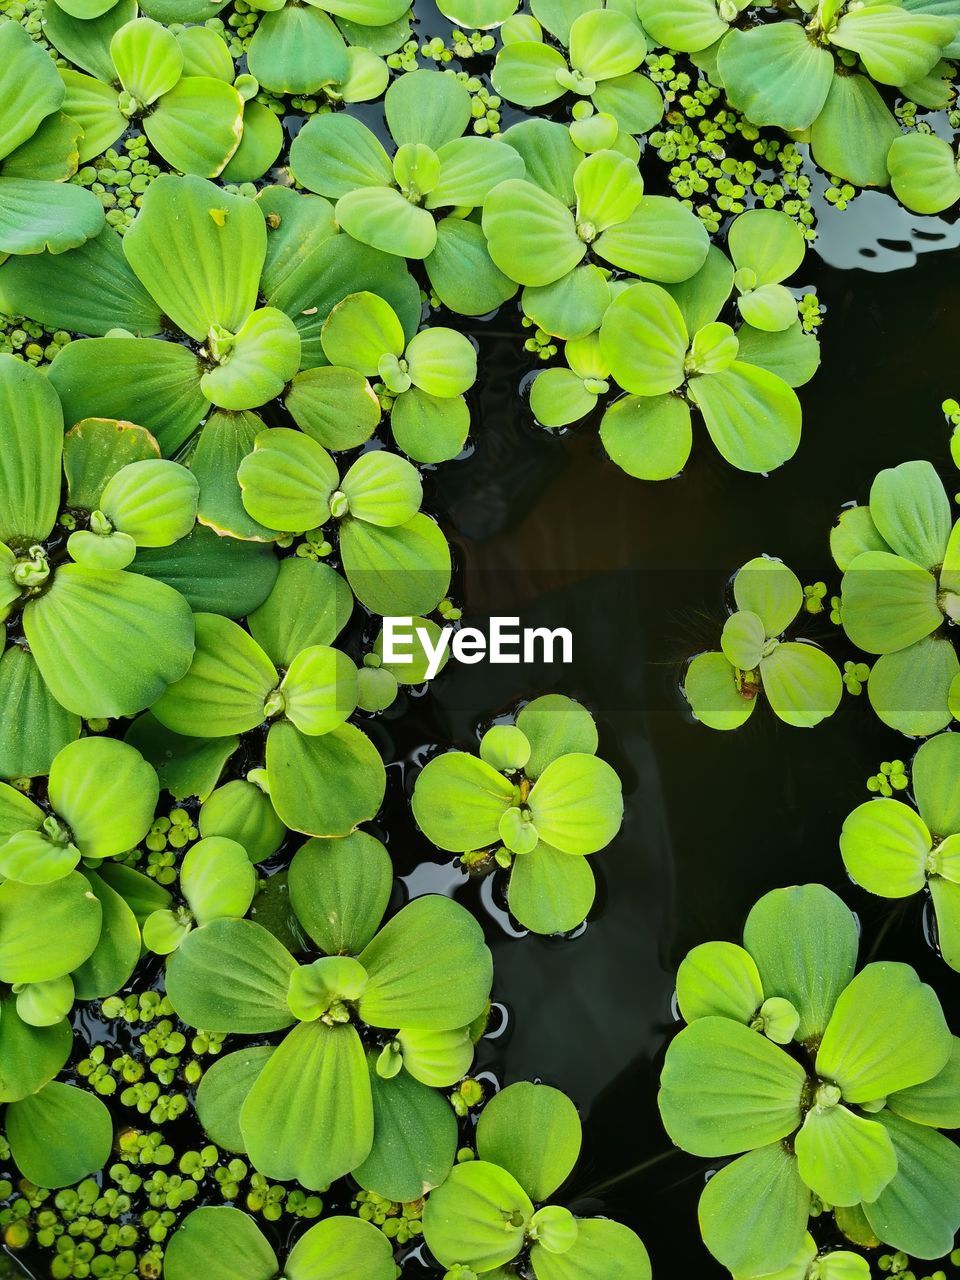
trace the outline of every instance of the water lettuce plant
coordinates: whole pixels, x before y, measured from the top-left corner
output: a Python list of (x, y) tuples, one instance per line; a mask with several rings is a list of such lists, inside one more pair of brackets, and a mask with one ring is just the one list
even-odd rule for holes
[[(79, 732), (76, 717), (131, 715), (147, 706), (168, 684), (184, 675), (194, 650), (194, 622), (188, 602), (169, 584), (146, 576), (132, 564), (140, 548), (168, 547), (181, 541), (194, 525), (197, 497), (195, 480), (177, 463), (163, 461), (149, 433), (125, 423), (103, 420), (80, 422), (65, 435), (62, 403), (47, 377), (12, 356), (0, 356), (0, 411), (8, 457), (0, 477), (0, 561), (3, 565), (2, 610), (8, 634), (15, 623), (21, 627), (30, 654), (4, 664), (0, 674), (3, 699), (22, 701), (22, 713), (38, 735), (29, 748), (35, 755), (25, 773), (44, 772), (54, 751)], [(64, 543), (57, 522), (64, 475), (72, 524), (81, 523)]]
[[(342, 578), (327, 566), (306, 560), (287, 560), (268, 598), (248, 617), (248, 630), (233, 620), (203, 611), (195, 615), (196, 649), (188, 671), (151, 705), (150, 717), (176, 738), (150, 731), (157, 755), (178, 752), (177, 739), (208, 739), (222, 743), (228, 757), (244, 735), (264, 727), (266, 731), (262, 747), (266, 786), (276, 814), (286, 826), (313, 835), (342, 836), (377, 814), (387, 781), (381, 756), (368, 736), (348, 721), (358, 706), (358, 675), (352, 659), (332, 644), (349, 617), (353, 602)], [(241, 833), (221, 828), (215, 834), (245, 839)]]
[[(273, 1248), (252, 1217), (233, 1207), (200, 1207), (189, 1214), (171, 1238), (164, 1259), (164, 1280), (193, 1280), (201, 1274), (212, 1278), (243, 1275), (246, 1280), (274, 1280), (281, 1268)], [(286, 1280), (395, 1280), (399, 1273), (388, 1238), (372, 1224), (353, 1217), (331, 1216), (311, 1227), (296, 1240), (284, 1260), (282, 1273)]]
[(891, 899), (906, 898), (928, 890), (936, 919), (937, 944), (944, 959), (953, 969), (960, 969), (960, 866), (953, 850), (960, 842), (960, 813), (956, 806), (956, 781), (960, 764), (960, 736), (947, 733), (929, 739), (917, 750), (911, 770), (915, 808), (901, 799), (879, 797), (857, 807), (844, 822), (839, 844), (847, 870), (857, 883), (870, 892)]
[(876, 657), (867, 690), (873, 709), (884, 723), (912, 736), (928, 736), (950, 724), (957, 704), (960, 667), (949, 629), (960, 610), (960, 579), (957, 558), (960, 553), (960, 534), (952, 516), (949, 498), (932, 464), (914, 460), (880, 472), (872, 483), (868, 504), (844, 509), (831, 534), (831, 552), (843, 574), (840, 614), (845, 633), (858, 648)]
[(518, 1268), (523, 1254), (537, 1280), (564, 1280), (576, 1276), (618, 1277), (649, 1280), (652, 1274), (648, 1252), (638, 1236), (622, 1224), (603, 1218), (581, 1218), (552, 1200), (579, 1159), (583, 1135), (575, 1104), (560, 1091), (545, 1085), (522, 1082), (510, 1085), (488, 1101), (479, 1117), (475, 1134), (476, 1155), (464, 1153), (445, 1181), (428, 1195), (423, 1213), (423, 1236), (432, 1254), (451, 1276), (495, 1276), (499, 1280), (525, 1273)]
[(724, 622), (720, 651), (699, 654), (691, 660), (683, 679), (683, 691), (696, 718), (713, 729), (728, 730), (739, 728), (751, 717), (762, 693), (778, 718), (795, 727), (811, 728), (835, 712), (843, 692), (843, 680), (834, 659), (813, 643), (782, 638), (803, 610), (804, 592), (798, 577), (780, 560), (758, 556), (740, 569), (732, 581), (736, 608)]
[(744, 927), (743, 946), (716, 941), (693, 948), (676, 977), (678, 1004), (686, 1026), (669, 1046), (661, 1075), (660, 1111), (669, 1136), (684, 1150), (709, 1159), (737, 1156), (711, 1177), (699, 1201), (700, 1228), (708, 1250), (737, 1277), (767, 1276), (788, 1269), (805, 1250), (812, 1195), (833, 1210), (838, 1228), (853, 1239), (871, 1238), (920, 1258), (938, 1258), (950, 1249), (960, 1220), (960, 1151), (938, 1129), (955, 1127), (958, 1118), (956, 1086), (959, 1042), (950, 1032), (937, 996), (907, 964), (872, 962), (856, 972), (859, 937), (856, 919), (839, 898), (821, 884), (773, 890), (754, 906)]
[(945, 105), (945, 98), (929, 83), (940, 78), (936, 70), (943, 59), (957, 53), (958, 23), (952, 9), (929, 0), (906, 3), (871, 2), (849, 5), (837, 0), (803, 0), (768, 14), (765, 22), (749, 3), (688, 0), (667, 7), (658, 0), (638, 0), (638, 14), (650, 37), (669, 47), (708, 58), (731, 104), (757, 126), (776, 126), (809, 141), (815, 161), (824, 169), (862, 187), (888, 185), (887, 155), (899, 127), (880, 89), (895, 88), (919, 102), (932, 99), (931, 105)]
[(104, 226), (104, 210), (93, 193), (66, 181), (78, 171), (78, 143), (83, 126), (65, 111), (65, 87), (52, 61), (17, 22), (5, 22), (0, 28), (0, 260), (11, 254), (61, 253), (96, 236)]
[(480, 739), (479, 756), (460, 751), (445, 752), (430, 760), (417, 777), (412, 798), (413, 815), (424, 834), (440, 848), (460, 855), (468, 869), (483, 872), (501, 865), (509, 870), (507, 897), (511, 913), (531, 931), (545, 934), (568, 931), (583, 922), (593, 904), (596, 890), (594, 875), (584, 857), (606, 847), (619, 831), (623, 813), (621, 782), (614, 769), (596, 755), (598, 738), (594, 720), (585, 707), (562, 695), (547, 695), (530, 701), (517, 713), (514, 724), (495, 724)]
[(492, 962), (480, 927), (463, 906), (433, 894), (410, 902), (382, 925), (392, 886), (392, 864), (384, 846), (367, 834), (357, 833), (341, 840), (309, 840), (294, 857), (289, 879), (291, 905), (312, 947), (301, 964), (265, 927), (251, 920), (217, 918), (190, 931), (167, 962), (166, 991), (178, 1015), (191, 1026), (255, 1037), (285, 1031), (284, 1039), (227, 1055), (205, 1077), (197, 1101), (199, 1117), (210, 1137), (229, 1150), (245, 1152), (255, 1167), (271, 1179), (295, 1179), (310, 1189), (324, 1188), (334, 1179), (351, 1172), (361, 1186), (395, 1201), (409, 1201), (442, 1182), (452, 1166), (457, 1145), (457, 1119), (439, 1089), (459, 1081), (473, 1060), (473, 1036), (483, 1030), (492, 977)]

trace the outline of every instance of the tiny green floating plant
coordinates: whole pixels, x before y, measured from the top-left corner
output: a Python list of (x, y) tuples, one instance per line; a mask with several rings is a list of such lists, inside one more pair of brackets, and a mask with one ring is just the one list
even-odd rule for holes
[(960, 1042), (950, 1033), (937, 997), (908, 964), (873, 962), (856, 971), (859, 939), (856, 919), (839, 898), (821, 884), (771, 891), (754, 906), (745, 925), (743, 946), (717, 941), (693, 948), (677, 973), (677, 997), (686, 1026), (669, 1046), (661, 1077), (660, 1110), (668, 1133), (679, 1147), (703, 1158), (738, 1157), (714, 1174), (700, 1198), (700, 1226), (707, 1249), (737, 1278), (809, 1273), (808, 1221), (814, 1196), (833, 1213), (839, 1231), (856, 1244), (885, 1243), (919, 1258), (937, 1258), (950, 1251), (960, 1220), (960, 1154), (952, 1141), (937, 1131), (958, 1125)]
[(778, 718), (795, 727), (813, 727), (836, 711), (843, 692), (843, 679), (835, 661), (815, 644), (782, 638), (804, 608), (804, 589), (795, 574), (779, 560), (759, 556), (744, 565), (732, 580), (736, 609), (724, 622), (720, 651), (699, 654), (691, 660), (684, 677), (683, 692), (696, 718), (715, 730), (736, 730), (750, 718), (762, 694)]
[(478, 756), (456, 750), (432, 758), (417, 777), (412, 799), (413, 814), (425, 835), (440, 848), (460, 855), (463, 865), (475, 874), (501, 867), (508, 871), (507, 898), (511, 913), (530, 931), (547, 934), (570, 931), (586, 920), (596, 893), (595, 877), (585, 857), (607, 846), (620, 829), (623, 813), (622, 785), (614, 769), (596, 755), (598, 740), (594, 719), (583, 706), (561, 695), (545, 695), (526, 704), (515, 717), (515, 724), (496, 724), (481, 737)]

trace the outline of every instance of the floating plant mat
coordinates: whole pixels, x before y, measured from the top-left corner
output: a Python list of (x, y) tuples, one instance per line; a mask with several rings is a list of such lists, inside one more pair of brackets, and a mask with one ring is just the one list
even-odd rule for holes
[[(247, 1122), (204, 1109), (202, 1081), (233, 1053), (251, 1054), (250, 1082), (264, 1047), (303, 1040), (319, 1011), (333, 1037), (341, 1000), (360, 1012), (351, 1013), (359, 1044), (376, 1057), (375, 1087), (385, 1089), (399, 1058), (404, 1082), (417, 1067), (416, 1032), (391, 1038), (401, 1018), (360, 989), (377, 968), (369, 948), (384, 910), (388, 921), (401, 921), (403, 902), (446, 894), (465, 909), (451, 934), (463, 929), (453, 987), (466, 993), (445, 1026), (428, 1033), (450, 1035), (472, 1020), (489, 986), (479, 931), (470, 932), (470, 916), (479, 922), (493, 959), (493, 1010), (470, 1062), (469, 1036), (444, 1047), (450, 1061), (417, 1095), (415, 1123), (442, 1152), (435, 1158), (442, 1181), (446, 1150), (473, 1143), (477, 1115), (484, 1115), (474, 1083), (459, 1084), (466, 1071), (490, 1099), (499, 1085), (536, 1080), (566, 1091), (580, 1110), (584, 1127), (582, 1158), (557, 1197), (549, 1181), (529, 1184), (529, 1199), (573, 1209), (586, 1240), (598, 1215), (625, 1224), (649, 1248), (655, 1273), (728, 1275), (705, 1251), (693, 1224), (707, 1171), (720, 1161), (682, 1154), (666, 1135), (655, 1103), (666, 1048), (681, 1026), (672, 1003), (679, 963), (691, 947), (717, 938), (737, 942), (751, 906), (778, 885), (818, 881), (836, 891), (859, 914), (860, 961), (904, 961), (932, 984), (955, 1030), (960, 1024), (957, 978), (933, 950), (932, 916), (923, 894), (891, 903), (850, 885), (837, 847), (846, 816), (871, 792), (886, 760), (910, 764), (914, 745), (877, 721), (854, 670), (835, 715), (807, 734), (782, 725), (759, 697), (750, 723), (733, 734), (714, 732), (694, 722), (679, 691), (688, 655), (717, 649), (734, 572), (760, 553), (783, 557), (805, 584), (824, 583), (823, 611), (801, 609), (790, 638), (814, 639), (843, 669), (861, 655), (828, 618), (841, 576), (829, 557), (828, 535), (841, 507), (867, 501), (875, 474), (910, 459), (931, 459), (951, 495), (957, 489), (941, 402), (958, 391), (953, 380), (959, 265), (955, 217), (909, 214), (886, 192), (857, 194), (842, 175), (830, 182), (800, 151), (783, 154), (786, 140), (774, 127), (761, 135), (772, 151), (758, 159), (751, 139), (722, 131), (728, 165), (706, 161), (698, 178), (671, 133), (681, 122), (631, 121), (631, 129), (648, 133), (642, 163), (646, 200), (676, 196), (706, 205), (699, 220), (678, 215), (689, 253), (705, 252), (707, 232), (742, 271), (723, 323), (759, 322), (748, 343), (740, 329), (740, 368), (753, 366), (747, 356), (783, 331), (781, 279), (803, 300), (796, 324), (805, 360), (810, 363), (814, 333), (824, 336), (822, 367), (788, 379), (748, 374), (783, 420), (792, 420), (795, 382), (805, 425), (773, 454), (739, 459), (712, 421), (709, 391), (695, 392), (726, 371), (703, 362), (720, 307), (697, 314), (688, 297), (676, 339), (671, 386), (652, 386), (612, 339), (565, 353), (557, 334), (522, 326), (516, 302), (505, 300), (494, 315), (459, 316), (450, 306), (424, 312), (425, 334), (445, 329), (440, 381), (421, 334), (417, 289), (404, 278), (400, 256), (378, 259), (378, 269), (354, 279), (368, 299), (355, 309), (355, 327), (324, 332), (269, 274), (246, 281), (245, 296), (232, 298), (231, 324), (217, 316), (221, 361), (186, 367), (205, 338), (191, 307), (148, 262), (165, 233), (161, 221), (124, 251), (141, 284), (113, 317), (105, 304), (92, 324), (88, 307), (79, 319), (49, 321), (47, 331), (15, 315), (5, 327), (6, 342), (19, 354), (44, 366), (63, 348), (60, 375), (50, 377), (72, 417), (134, 417), (139, 395), (150, 395), (163, 450), (201, 475), (201, 521), (254, 541), (242, 542), (230, 565), (204, 563), (204, 544), (214, 545), (208, 530), (191, 536), (198, 547), (187, 567), (163, 556), (184, 534), (174, 521), (158, 541), (129, 504), (119, 465), (101, 478), (121, 491), (105, 500), (106, 486), (95, 489), (107, 524), (82, 528), (76, 560), (83, 564), (83, 536), (119, 558), (93, 570), (133, 577), (119, 561), (130, 552), (174, 590), (204, 564), (206, 579), (189, 603), (208, 620), (204, 652), (234, 654), (253, 671), (215, 735), (211, 715), (181, 683), (178, 694), (131, 693), (110, 712), (109, 738), (124, 737), (129, 717), (150, 702), (156, 716), (140, 719), (127, 734), (130, 745), (162, 765), (170, 739), (163, 732), (207, 733), (190, 765), (194, 776), (249, 788), (248, 773), (263, 766), (285, 822), (303, 834), (286, 834), (249, 790), (242, 801), (257, 813), (244, 829), (263, 887), (244, 923), (253, 884), (222, 821), (241, 807), (241, 791), (223, 796), (206, 819), (186, 783), (164, 797), (137, 838), (140, 870), (150, 872), (137, 905), (141, 930), (152, 948), (114, 999), (82, 999), (72, 1012), (73, 1047), (59, 1080), (103, 1101), (113, 1119), (114, 1147), (104, 1147), (92, 1181), (29, 1201), (14, 1188), (20, 1175), (8, 1160), (0, 1172), (10, 1182), (0, 1211), (11, 1274), (46, 1276), (159, 1274), (163, 1250), (192, 1209), (227, 1206), (247, 1210), (262, 1236), (238, 1225), (235, 1217), (219, 1218), (226, 1238), (242, 1252), (229, 1275), (299, 1275), (294, 1242), (332, 1217), (370, 1220), (384, 1230), (359, 1237), (364, 1280), (390, 1280), (393, 1250), (404, 1275), (469, 1280), (456, 1263), (464, 1262), (416, 1202), (399, 1210), (394, 1200), (413, 1199), (395, 1170), (372, 1169), (355, 1153), (344, 1158), (360, 1184), (337, 1177), (329, 1191), (318, 1190), (338, 1168), (315, 1162), (303, 1175), (306, 1189), (288, 1179), (308, 1169), (270, 1151), (270, 1128), (286, 1087), (276, 1073)], [(434, 218), (402, 197), (434, 162), (425, 152), (395, 151), (425, 145), (441, 165), (426, 181), (450, 183), (443, 148), (521, 123), (527, 115), (569, 122), (569, 97), (530, 107), (522, 100), (524, 75), (512, 83), (502, 64), (494, 82), (505, 100), (491, 104), (486, 78), (472, 85), (471, 115), (451, 126), (453, 137), (410, 137), (377, 101), (383, 92), (375, 59), (331, 77), (334, 86), (355, 71), (367, 94), (344, 113), (373, 130), (350, 144), (373, 149), (379, 197), (357, 199), (323, 172), (327, 122), (301, 87), (277, 82), (268, 40), (223, 71), (209, 92), (228, 127), (240, 111), (262, 155), (290, 156), (296, 178), (336, 208), (340, 223), (369, 245), (383, 244), (382, 210), (400, 215), (414, 280), (463, 311), (487, 311), (521, 287), (559, 290), (566, 276), (580, 269), (563, 195), (554, 197), (554, 230), (570, 264), (545, 283), (511, 254), (511, 209), (492, 205), (483, 229), (497, 250), (496, 271), (483, 276), (485, 291), (465, 301), (462, 293), (480, 222), (469, 223), (446, 262), (422, 252)], [(523, 730), (523, 704), (538, 694), (579, 700), (596, 717), (597, 741), (576, 747), (595, 764), (577, 767), (623, 781), (624, 823), (619, 835), (602, 831), (588, 847), (550, 855), (569, 860), (579, 877), (588, 851), (595, 882), (585, 893), (581, 917), (596, 892), (585, 926), (575, 921), (566, 938), (524, 933), (518, 870), (523, 832), (499, 825), (504, 812), (518, 813), (509, 781), (494, 815), (499, 837), (515, 855), (512, 868), (488, 855), (475, 865), (487, 875), (470, 879), (426, 814), (416, 822), (409, 806), (424, 762), (447, 748), (469, 753), (502, 778), (528, 772), (531, 783), (542, 770), (518, 755), (517, 739), (483, 749), (479, 734), (493, 722)], [(204, 78), (213, 68), (212, 47), (189, 49), (189, 72), (162, 73), (159, 107), (142, 117), (130, 101), (144, 72), (111, 46), (112, 67), (76, 62), (105, 84), (121, 77), (117, 104), (98, 91), (116, 156), (99, 174), (95, 154), (84, 156), (84, 187), (107, 197), (108, 222), (130, 224), (143, 189), (156, 185), (147, 205), (161, 208), (159, 170), (193, 165), (178, 127), (187, 96), (182, 78)], [(488, 615), (517, 615), (524, 625), (568, 626), (576, 639), (570, 666), (460, 667), (452, 661), (429, 686), (395, 686), (399, 671), (362, 663), (376, 650), (380, 616), (389, 609), (482, 625)], [(372, 923), (339, 947), (298, 907), (293, 855), (307, 836), (347, 836), (355, 824), (385, 844), (396, 879), (369, 911)], [(236, 934), (225, 955), (270, 951), (270, 965), (286, 978), (290, 952), (324, 957), (302, 971), (294, 1029), (287, 1011), (273, 1025), (226, 1025), (219, 1029), (194, 979), (191, 996), (190, 957), (202, 952), (201, 940)], [(271, 593), (273, 555), (265, 545), (291, 521), (291, 501), (302, 504), (295, 537), (279, 547), (282, 563), (340, 568), (358, 600), (350, 621), (317, 633), (285, 635), (281, 608), (251, 624), (252, 640), (223, 618), (256, 614)], [(766, 196), (806, 225), (815, 218), (819, 236), (793, 271), (761, 270), (724, 235), (755, 180), (786, 183)], [(633, 412), (684, 384), (693, 406), (693, 450), (688, 462), (682, 448), (665, 459), (623, 455), (616, 418), (604, 429), (611, 392), (610, 366), (631, 394)], [(325, 813), (303, 813), (302, 790), (284, 783), (288, 770), (330, 768), (313, 750), (352, 719), (364, 734), (369, 750), (355, 738), (342, 739), (360, 757), (348, 787), (324, 794)], [(418, 5), (414, 37), (441, 39), (420, 53), (421, 68), (491, 70), (497, 45), (478, 35), (468, 57), (463, 37), (429, 5)], [(497, 1267), (520, 1257), (523, 1275), (568, 1280), (563, 1247), (531, 1246), (527, 1179), (516, 1167), (494, 1177), (526, 1224)], [(431, 548), (408, 576), (403, 599), (383, 598), (376, 572), (390, 530), (412, 522)], [(675, 98), (698, 84), (702, 95), (688, 123), (724, 109), (685, 56), (617, 66), (618, 75), (646, 71)], [(218, 486), (224, 418), (259, 413), (272, 430), (240, 466), (240, 484)], [(40, 780), (34, 795), (59, 816), (43, 855), (69, 858), (81, 827), (57, 785)], [(638, 323), (672, 315), (671, 289), (682, 294), (683, 281), (649, 268), (645, 296), (622, 311)], [(614, 1236), (596, 1278), (633, 1277), (645, 1266), (630, 1233)], [(179, 403), (167, 422), (170, 389), (140, 388), (139, 375), (153, 360), (183, 363)], [(230, 900), (211, 893), (196, 855), (192, 875), (185, 865), (181, 888), (190, 917), (171, 909), (163, 886), (175, 887), (183, 848), (208, 854), (211, 874)], [(222, 11), (231, 53), (243, 54), (259, 15), (241, 6)], [(30, 300), (30, 255), (0, 269), (0, 298)], [(627, 187), (630, 148), (593, 167), (594, 192)], [(363, 469), (380, 456), (397, 460), (385, 506), (365, 489)], [(97, 404), (97, 368), (101, 359), (133, 371), (111, 404)], [(616, 231), (637, 212), (621, 210), (597, 239), (593, 260), (623, 266)], [(324, 411), (325, 359), (342, 367), (334, 405), (349, 404), (348, 422)], [(278, 176), (267, 158), (262, 173), (223, 170), (219, 183), (252, 179), (242, 190), (249, 196)], [(360, 450), (376, 426), (366, 385), (379, 379), (386, 415), (373, 440), (391, 451)], [(294, 491), (273, 492), (264, 477), (301, 465), (312, 482)], [(393, 74), (414, 67), (413, 52), (384, 36), (382, 54)], [(546, 1213), (535, 1225), (554, 1244), (564, 1245), (570, 1222), (560, 1213)], [(126, 326), (150, 334), (145, 316), (180, 343), (101, 336)], [(60, 526), (48, 543), (55, 581), (68, 537), (78, 530)], [(584, 72), (575, 41), (558, 79), (562, 91)], [(243, 218), (242, 206), (219, 196), (213, 206), (231, 230)], [(435, 519), (453, 548), (451, 580), (436, 537), (421, 522)], [(179, 452), (210, 401), (224, 411), (208, 418), (203, 438)], [(352, 549), (339, 524), (345, 501), (362, 536)], [(292, 5), (259, 22), (275, 34), (300, 12)], [(481, 23), (483, 6), (443, 3), (452, 16)], [(164, 964), (172, 967), (171, 993), (184, 1022), (162, 1005)], [(280, 226), (292, 211), (291, 192), (268, 197)], [(600, 74), (593, 104), (603, 115), (616, 99)], [(208, 1256), (184, 1252), (175, 1265), (188, 1275), (207, 1265)], [(813, 1224), (820, 1245), (844, 1242), (828, 1219)], [(684, 469), (678, 479), (648, 484), (627, 474)], [(534, 425), (530, 403), (545, 421), (584, 419), (566, 432)], [(510, 1162), (478, 1132), (480, 1163)], [(202, 956), (198, 968), (228, 982), (229, 967)], [(279, 137), (269, 97), (287, 87)], [(310, 1159), (342, 1147), (341, 1137), (310, 1144)], [(35, 644), (41, 677), (56, 681), (57, 647), (45, 665)], [(138, 465), (160, 459), (147, 448), (114, 461)], [(93, 19), (105, 28), (133, 15), (111, 10)], [(493, 174), (499, 182), (521, 182), (509, 160)], [(140, 674), (174, 686), (182, 670)], [(111, 344), (86, 358), (80, 336)], [(336, 697), (297, 700), (333, 681)], [(101, 1144), (100, 1115), (90, 1121), (90, 1150)], [(476, 839), (490, 851), (498, 842), (487, 826)], [(598, 150), (583, 117), (584, 154)], [(198, 235), (211, 197), (200, 189)], [(533, 374), (564, 370), (536, 390)], [(544, 24), (561, 6), (533, 6)], [(248, 72), (272, 89), (257, 99)], [(400, 454), (424, 465), (419, 482)], [(317, 1255), (330, 1255), (329, 1241), (315, 1235)], [(389, 1200), (360, 1187), (396, 1188)], [(171, 21), (161, 5), (148, 11), (158, 22)], [(333, 615), (339, 587), (322, 598)], [(189, 511), (189, 481), (176, 473)], [(531, 316), (549, 314), (528, 295)], [(468, 452), (457, 458), (470, 417)], [(258, 1160), (237, 1152), (238, 1135)], [(359, 671), (329, 656), (338, 649)], [(301, 362), (292, 357), (296, 321)], [(745, 472), (776, 467), (765, 479)], [(401, 222), (391, 223), (387, 240), (400, 234)], [(916, 1263), (918, 1277), (937, 1264)], [(22, 18), (35, 31), (37, 11)]]

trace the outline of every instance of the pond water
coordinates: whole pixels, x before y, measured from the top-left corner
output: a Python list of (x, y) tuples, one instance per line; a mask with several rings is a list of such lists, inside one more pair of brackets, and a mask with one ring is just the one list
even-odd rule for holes
[[(771, 887), (817, 880), (837, 889), (861, 917), (864, 953), (909, 960), (938, 990), (954, 1027), (960, 1027), (960, 980), (926, 944), (920, 899), (893, 908), (854, 889), (846, 880), (836, 843), (842, 819), (866, 795), (865, 780), (885, 758), (906, 757), (910, 744), (877, 722), (865, 700), (845, 697), (837, 717), (814, 731), (790, 730), (762, 708), (740, 732), (720, 735), (694, 723), (677, 689), (685, 657), (717, 643), (730, 576), (747, 559), (764, 552), (784, 558), (805, 583), (821, 579), (836, 590), (827, 534), (842, 504), (865, 497), (877, 469), (916, 457), (932, 459), (951, 488), (960, 488), (939, 403), (960, 391), (960, 224), (909, 217), (890, 196), (867, 192), (841, 214), (818, 198), (821, 234), (798, 283), (815, 287), (825, 308), (822, 369), (801, 395), (805, 426), (798, 456), (769, 478), (746, 476), (724, 465), (702, 434), (682, 477), (656, 486), (629, 479), (606, 458), (592, 420), (562, 434), (537, 429), (521, 392), (532, 368), (517, 310), (510, 304), (484, 322), (461, 324), (479, 342), (480, 360), (469, 455), (430, 474), (426, 501), (456, 545), (465, 624), (482, 626), (491, 614), (517, 616), (523, 625), (567, 626), (575, 637), (572, 666), (449, 666), (425, 696), (403, 698), (373, 732), (388, 759), (391, 785), (382, 827), (408, 892), (451, 891), (482, 915), (494, 954), (497, 1031), (481, 1044), (478, 1070), (503, 1082), (539, 1078), (568, 1092), (585, 1118), (585, 1151), (564, 1197), (574, 1206), (616, 1216), (644, 1236), (658, 1276), (726, 1276), (703, 1249), (696, 1226), (696, 1201), (710, 1165), (674, 1151), (660, 1124), (655, 1097), (664, 1050), (676, 1028), (672, 1004), (675, 969), (689, 947), (712, 938), (737, 939), (749, 906)], [(625, 779), (626, 815), (622, 833), (594, 862), (601, 888), (588, 924), (569, 940), (520, 936), (504, 914), (498, 889), (438, 863), (402, 801), (427, 746), (475, 744), (478, 728), (528, 698), (553, 690), (582, 699), (599, 719), (602, 753)], [(854, 655), (824, 613), (804, 626), (841, 661)], [(78, 1029), (100, 1037), (105, 1025), (87, 1016)], [(427, 1276), (414, 1251), (404, 1275)], [(424, 18), (427, 32), (443, 32), (446, 24)]]

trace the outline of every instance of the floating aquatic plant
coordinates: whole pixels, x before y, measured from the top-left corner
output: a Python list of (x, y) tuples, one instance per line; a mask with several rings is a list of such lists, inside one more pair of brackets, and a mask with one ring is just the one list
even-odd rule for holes
[(873, 483), (868, 504), (845, 509), (831, 533), (832, 556), (843, 573), (840, 615), (845, 634), (864, 652), (876, 655), (867, 688), (871, 704), (882, 722), (911, 736), (926, 736), (947, 726), (953, 718), (960, 665), (948, 630), (960, 608), (960, 577), (957, 564), (960, 542), (946, 491), (930, 462), (915, 460), (880, 472)]
[(732, 582), (736, 609), (724, 622), (720, 651), (699, 654), (691, 660), (684, 677), (683, 691), (697, 719), (714, 729), (727, 730), (739, 728), (752, 714), (762, 693), (778, 718), (795, 727), (812, 727), (835, 712), (843, 692), (842, 674), (831, 657), (814, 644), (782, 638), (803, 610), (804, 592), (798, 577), (779, 560), (759, 556), (741, 568)]
[(661, 1078), (660, 1110), (670, 1138), (687, 1152), (710, 1158), (737, 1156), (710, 1179), (700, 1199), (700, 1227), (708, 1250), (737, 1277), (765, 1276), (786, 1270), (808, 1250), (807, 1229), (813, 1195), (833, 1210), (838, 1228), (853, 1241), (872, 1238), (921, 1258), (938, 1258), (950, 1249), (960, 1220), (960, 1152), (938, 1129), (957, 1125), (958, 1041), (948, 1029), (938, 998), (909, 965), (877, 961), (856, 972), (859, 941), (856, 919), (837, 896), (820, 884), (771, 891), (755, 905), (746, 922), (743, 947), (725, 942), (704, 943), (689, 953), (677, 975), (678, 1004), (687, 1026), (669, 1046)]
[(409, 1201), (443, 1181), (453, 1164), (458, 1135), (454, 1113), (438, 1089), (459, 1081), (472, 1061), (474, 1022), (483, 1030), (493, 968), (480, 927), (464, 908), (446, 898), (430, 896), (414, 900), (381, 926), (392, 888), (391, 860), (384, 847), (372, 837), (358, 832), (340, 841), (310, 840), (296, 855), (290, 869), (290, 903), (320, 957), (300, 963), (266, 928), (251, 920), (215, 919), (189, 932), (167, 963), (167, 992), (174, 1009), (188, 1025), (251, 1036), (288, 1031), (279, 1045), (267, 1044), (229, 1054), (206, 1075), (197, 1102), (200, 1119), (211, 1138), (226, 1149), (245, 1153), (266, 1176), (318, 1189), (350, 1171), (362, 1186), (394, 1200)]
[(599, 741), (593, 718), (583, 706), (561, 695), (548, 695), (531, 701), (517, 713), (515, 723), (494, 725), (480, 739), (479, 756), (457, 751), (444, 753), (429, 761), (417, 778), (412, 799), (414, 816), (427, 837), (442, 849), (459, 854), (468, 869), (484, 871), (500, 865), (509, 868), (508, 899), (511, 912), (527, 929), (544, 934), (567, 931), (584, 922), (595, 898), (595, 877), (584, 857), (607, 846), (620, 829), (623, 811), (621, 783), (613, 768), (595, 755)]
[(638, 1280), (649, 1280), (652, 1274), (647, 1250), (638, 1236), (622, 1224), (603, 1218), (578, 1218), (566, 1207), (550, 1202), (571, 1173), (579, 1157), (583, 1133), (576, 1107), (564, 1094), (549, 1086), (522, 1082), (508, 1086), (486, 1104), (476, 1125), (476, 1154), (460, 1160), (442, 1184), (428, 1195), (423, 1213), (424, 1238), (434, 1257), (458, 1280), (469, 1275), (507, 1277), (521, 1274), (514, 1263), (527, 1252), (535, 1280), (563, 1280), (576, 1276), (629, 1276)]
[(892, 796), (879, 797), (859, 806), (845, 820), (840, 839), (841, 853), (849, 874), (868, 891), (892, 899), (908, 898), (926, 889), (930, 893), (937, 924), (937, 941), (943, 958), (955, 969), (960, 969), (960, 863), (954, 855), (954, 845), (960, 845), (960, 812), (956, 808), (956, 781), (960, 764), (960, 735), (941, 734), (925, 742), (916, 753), (911, 770), (916, 808)]

